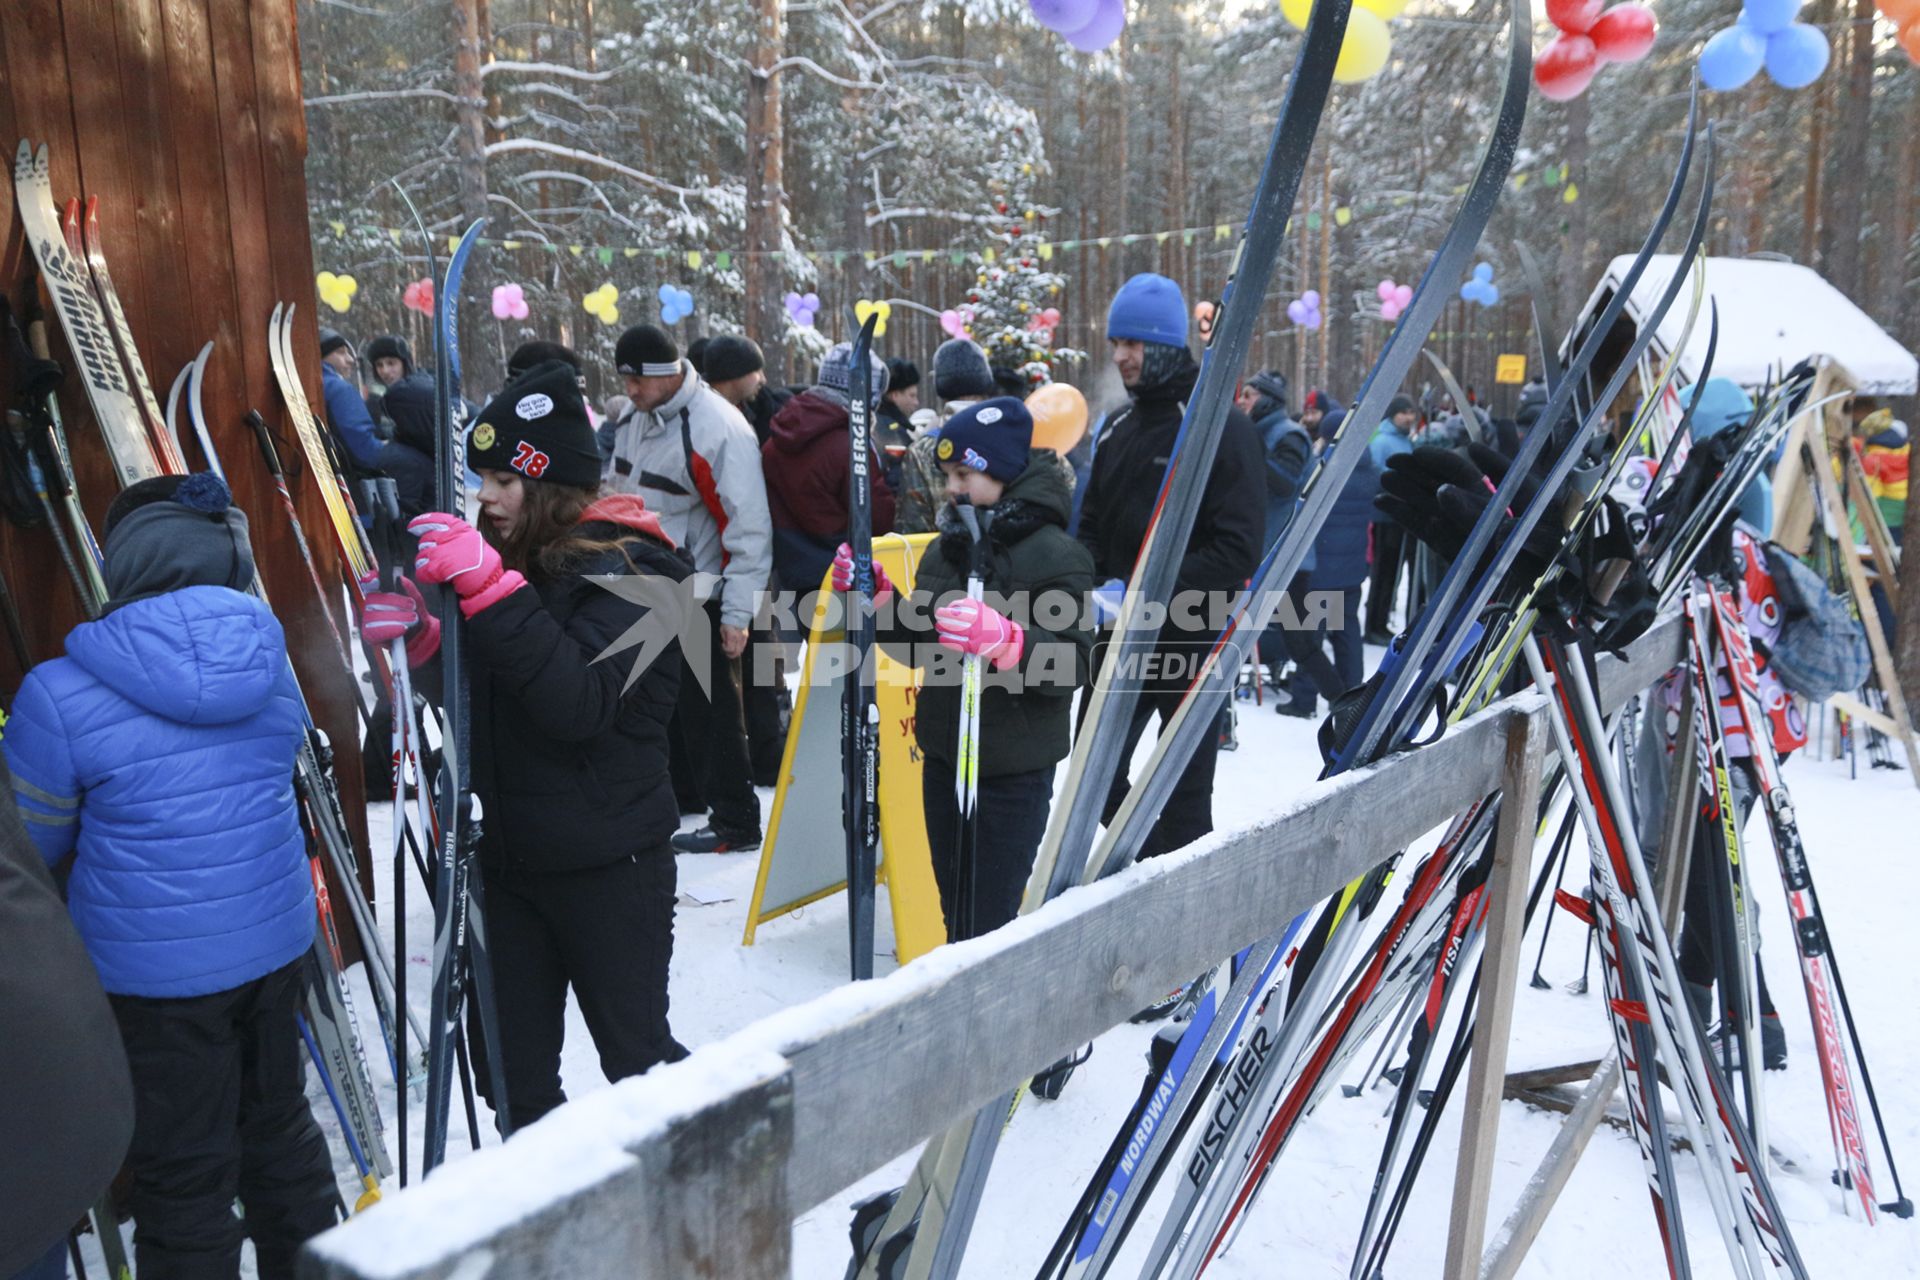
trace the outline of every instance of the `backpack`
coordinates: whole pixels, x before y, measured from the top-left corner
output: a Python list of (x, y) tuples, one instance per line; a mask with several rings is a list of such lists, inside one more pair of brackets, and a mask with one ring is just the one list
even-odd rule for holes
[(1770, 666), (1786, 687), (1814, 701), (1860, 688), (1871, 672), (1872, 658), (1862, 623), (1854, 616), (1848, 599), (1831, 591), (1820, 575), (1776, 543), (1766, 544), (1767, 561), (1783, 611), (1780, 633), (1768, 656)]

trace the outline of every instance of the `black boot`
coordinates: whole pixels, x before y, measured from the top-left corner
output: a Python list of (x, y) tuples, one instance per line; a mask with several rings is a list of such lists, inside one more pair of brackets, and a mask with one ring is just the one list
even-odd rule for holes
[(1786, 1070), (1788, 1058), (1787, 1046), (1783, 1027), (1777, 1013), (1763, 1014), (1760, 1020), (1761, 1044), (1764, 1069), (1770, 1071)]

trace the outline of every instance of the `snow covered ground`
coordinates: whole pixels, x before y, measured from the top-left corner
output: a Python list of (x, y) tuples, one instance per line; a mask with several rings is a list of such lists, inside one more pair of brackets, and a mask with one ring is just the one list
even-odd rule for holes
[[(1786, 768), (1897, 1151), (1920, 1178), (1920, 1022), (1913, 1014), (1911, 904), (1920, 898), (1920, 794), (1903, 772), (1799, 759)], [(682, 856), (672, 991), (674, 1032), (689, 1047), (707, 1043), (845, 981), (845, 899), (837, 897), (763, 926), (753, 947), (739, 945), (759, 855)], [(1023, 1105), (1000, 1150), (964, 1271), (967, 1277), (1031, 1276), (1139, 1089), (1150, 1028), (1123, 1026), (1103, 1036), (1061, 1100)], [(1815, 1276), (1920, 1276), (1920, 1225), (1883, 1216), (1873, 1229), (1843, 1215), (1840, 1193), (1828, 1183), (1831, 1149), (1808, 1017), (1784, 928), (1784, 907), (1762, 825), (1751, 827), (1769, 979), (1785, 1021), (1792, 1057), (1788, 1071), (1766, 1076), (1772, 1145), (1798, 1168), (1774, 1171), (1775, 1186), (1803, 1256)], [(1227, 1278), (1345, 1275), (1380, 1149), (1390, 1093), (1384, 1086), (1358, 1099), (1330, 1095), (1294, 1138), (1236, 1242), (1209, 1272)], [(1525, 1277), (1655, 1276), (1664, 1270), (1637, 1149), (1627, 1133), (1600, 1127), (1521, 1272)], [(1589, 995), (1564, 989), (1580, 973), (1584, 932), (1562, 912), (1545, 955), (1546, 991), (1519, 986), (1510, 1070), (1598, 1059), (1609, 1046), (1597, 966)], [(1219, 758), (1215, 839), (1251, 823), (1317, 774), (1313, 724), (1241, 702), (1238, 749)], [(1439, 1131), (1392, 1256), (1391, 1275), (1431, 1275), (1440, 1271), (1458, 1133), (1457, 1105)], [(797, 1277), (839, 1277), (846, 1263), (848, 1205), (869, 1192), (900, 1183), (912, 1161), (909, 1153), (797, 1220), (794, 1239)], [(1489, 1230), (1492, 1235), (1556, 1132), (1561, 1118), (1510, 1102), (1503, 1109)], [(1730, 1274), (1692, 1157), (1675, 1155), (1695, 1275)], [(578, 1009), (571, 1011), (562, 1073), (575, 1098), (605, 1084)], [(423, 894), (413, 893), (409, 915), (409, 988), (416, 1008), (424, 1008), (432, 927)], [(457, 1106), (448, 1156), (459, 1159), (469, 1151)], [(1893, 1197), (1880, 1149), (1869, 1149), (1884, 1201)], [(372, 1046), (371, 1004), (357, 968), (358, 1004)], [(382, 1068), (375, 1067), (391, 1126), (395, 1098)], [(411, 1151), (419, 1151), (420, 1107), (410, 1108)], [(885, 904), (878, 913), (882, 951), (891, 945)], [(1139, 1229), (1123, 1260), (1153, 1237)], [(1540, 933), (1537, 919), (1526, 944), (1529, 965)], [(331, 1134), (332, 1118), (316, 1089), (316, 1106)], [(341, 1185), (355, 1184), (342, 1153)]]

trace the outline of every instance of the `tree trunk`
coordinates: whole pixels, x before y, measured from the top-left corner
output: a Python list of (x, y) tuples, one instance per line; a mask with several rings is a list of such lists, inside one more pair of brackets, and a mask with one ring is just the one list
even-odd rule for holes
[(455, 140), (461, 222), (468, 223), (486, 215), (488, 194), (485, 153), (485, 107), (480, 70), (482, 54), (475, 0), (454, 0), (450, 12), (453, 47), (453, 91), (457, 100)]
[(1920, 554), (1908, 554), (1904, 548), (1920, 548), (1920, 496), (1910, 491), (1903, 520), (1901, 569), (1898, 575), (1900, 587), (1900, 612), (1896, 621), (1897, 651), (1895, 655), (1896, 676), (1910, 708), (1920, 704), (1915, 700), (1920, 698), (1920, 566)]
[(1872, 34), (1875, 10), (1873, 0), (1854, 0), (1848, 43), (1851, 52), (1846, 79), (1839, 92), (1834, 131), (1821, 192), (1821, 254), (1825, 276), (1843, 293), (1861, 302), (1860, 239), (1866, 200), (1866, 149), (1870, 126), (1870, 101), (1874, 55)]
[(746, 95), (746, 151), (748, 160), (746, 202), (745, 321), (748, 335), (763, 347), (769, 381), (785, 382), (788, 376), (784, 315), (780, 300), (783, 277), (779, 255), (783, 242), (783, 125), (780, 81), (771, 69), (783, 55), (784, 38), (779, 0), (755, 0), (756, 28)]
[(1911, 253), (1915, 228), (1916, 203), (1912, 193), (1920, 190), (1920, 94), (1914, 94), (1908, 109), (1909, 126), (1900, 131), (1896, 179), (1891, 189), (1893, 196), (1886, 240), (1882, 247), (1883, 265), (1878, 274), (1881, 295), (1876, 310), (1881, 321), (1894, 332), (1901, 333), (1903, 300), (1910, 299), (1916, 291), (1909, 291), (1908, 282), (1912, 277)]
[[(1819, 231), (1826, 123), (1830, 108), (1831, 76), (1823, 75), (1816, 83), (1809, 118), (1810, 122), (1806, 155), (1806, 178), (1804, 183), (1802, 261), (1811, 268), (1820, 269), (1820, 240)], [(1811, 25), (1824, 26), (1831, 20), (1833, 0), (1815, 0), (1814, 10), (1806, 19)]]
[[(1599, 270), (1599, 263), (1591, 260), (1588, 238), (1588, 200), (1578, 200), (1570, 206), (1563, 206), (1567, 211), (1567, 238), (1560, 269), (1561, 289), (1559, 312), (1563, 324), (1572, 327)], [(1585, 179), (1589, 150), (1590, 99), (1584, 93), (1567, 104), (1564, 163), (1571, 180)], [(1589, 188), (1597, 190), (1599, 183), (1589, 182)]]

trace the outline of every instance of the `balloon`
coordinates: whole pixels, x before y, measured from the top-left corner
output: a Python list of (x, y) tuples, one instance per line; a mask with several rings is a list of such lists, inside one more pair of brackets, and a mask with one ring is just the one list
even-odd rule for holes
[(1699, 68), (1702, 81), (1708, 88), (1717, 91), (1730, 91), (1746, 85), (1760, 69), (1766, 57), (1768, 41), (1748, 26), (1737, 24), (1717, 33), (1706, 42), (1699, 56)]
[(500, 285), (493, 289), (491, 299), (491, 310), (494, 317), (499, 320), (511, 319), (513, 308), (511, 296), (506, 285)]
[(856, 317), (863, 326), (869, 316), (876, 317), (874, 332), (875, 336), (885, 335), (888, 320), (891, 314), (891, 306), (889, 302), (874, 302), (863, 299), (856, 302), (855, 311)]
[(1548, 20), (1561, 32), (1572, 35), (1582, 35), (1588, 33), (1601, 16), (1604, 8), (1604, 0), (1548, 0), (1545, 7)]
[(1301, 295), (1301, 300), (1311, 309), (1318, 309), (1321, 303), (1321, 296), (1317, 291), (1309, 289)]
[(1484, 288), (1482, 302), (1484, 306), (1491, 307), (1499, 302), (1500, 294), (1497, 286), (1491, 283), (1487, 283)]
[(1602, 62), (1631, 63), (1643, 59), (1653, 46), (1657, 32), (1657, 25), (1654, 14), (1641, 3), (1622, 3), (1605, 12), (1588, 33), (1595, 45)]
[(1826, 70), (1830, 57), (1830, 44), (1824, 32), (1806, 24), (1794, 23), (1767, 37), (1764, 59), (1769, 76), (1781, 87), (1791, 90), (1803, 88), (1815, 81)]
[(1385, 302), (1381, 305), (1380, 314), (1382, 319), (1388, 321), (1396, 321), (1400, 316), (1404, 307), (1396, 299)]
[(1770, 36), (1785, 29), (1794, 23), (1802, 0), (1744, 0), (1742, 21), (1761, 35)]
[(1401, 284), (1395, 286), (1394, 299), (1397, 308), (1402, 310), (1411, 303), (1413, 292), (1412, 286)]
[(1288, 304), (1286, 311), (1288, 318), (1297, 325), (1304, 325), (1308, 311), (1303, 301), (1298, 298)]
[(1552, 40), (1536, 58), (1533, 70), (1534, 81), (1542, 96), (1554, 101), (1567, 101), (1578, 96), (1588, 88), (1598, 71), (1600, 63), (1594, 41), (1586, 35), (1563, 35)]
[(1118, 38), (1126, 22), (1124, 0), (1098, 0), (1093, 16), (1085, 26), (1061, 33), (1071, 46), (1081, 52), (1094, 53), (1106, 48)]
[(1058, 308), (1049, 307), (1041, 313), (1047, 327), (1054, 328), (1059, 325), (1061, 318), (1061, 313)]
[(952, 338), (961, 338), (965, 336), (965, 323), (958, 311), (951, 309), (941, 311), (939, 320), (942, 330)]
[(1029, 0), (1030, 8), (1036, 19), (1045, 27), (1056, 32), (1075, 31), (1087, 26), (1092, 20), (1098, 7), (1098, 0)]
[(1358, 7), (1366, 10), (1386, 21), (1399, 16), (1406, 8), (1410, 0), (1356, 0)]
[(1281, 10), (1283, 18), (1295, 28), (1304, 29), (1310, 17), (1313, 0), (1281, 0)]
[(1333, 78), (1340, 83), (1358, 83), (1371, 79), (1385, 67), (1391, 52), (1391, 37), (1384, 20), (1368, 10), (1358, 9), (1350, 12), (1349, 22), (1334, 69)]
[(1031, 447), (1052, 449), (1063, 455), (1079, 443), (1086, 431), (1089, 414), (1087, 402), (1079, 390), (1065, 383), (1051, 382), (1035, 390), (1024, 402), (1033, 419)]
[(1384, 278), (1376, 285), (1376, 296), (1383, 304), (1392, 301), (1395, 293), (1395, 282), (1390, 278)]
[(1903, 30), (1915, 22), (1920, 20), (1920, 0), (1877, 0), (1879, 11), (1890, 21)]
[(336, 275), (332, 272), (322, 271), (316, 277), (316, 292), (320, 301), (338, 313), (344, 313), (350, 308), (353, 296), (357, 291), (357, 283), (351, 275)]
[(432, 279), (424, 278), (407, 285), (403, 293), (403, 306), (423, 314), (432, 314), (434, 307), (434, 287)]
[(1480, 262), (1474, 268), (1472, 274), (1473, 280), (1485, 283), (1491, 281), (1493, 277), (1493, 268), (1490, 263)]
[(1910, 58), (1915, 64), (1920, 65), (1920, 18), (1901, 29), (1900, 42)]
[(672, 302), (674, 295), (673, 285), (663, 284), (659, 286), (657, 293), (658, 300), (663, 304), (668, 304)]

